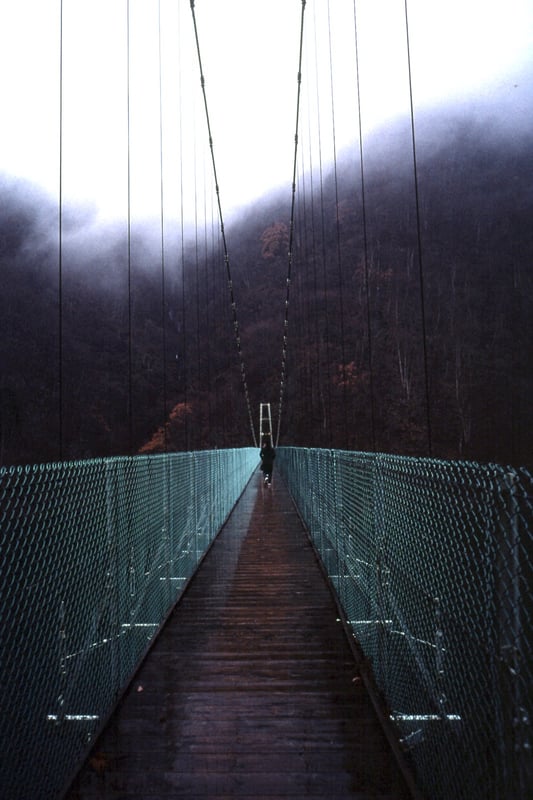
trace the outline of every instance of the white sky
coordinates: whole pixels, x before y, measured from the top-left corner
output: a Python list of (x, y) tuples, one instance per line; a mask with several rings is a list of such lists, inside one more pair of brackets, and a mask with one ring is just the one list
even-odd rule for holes
[[(130, 0), (130, 77), (128, 97), (126, 0), (63, 0), (62, 188), (64, 201), (92, 205), (103, 218), (125, 218), (128, 206), (128, 144), (131, 168), (130, 209), (134, 218), (158, 216), (163, 186), (166, 215), (174, 218), (212, 213), (211, 169), (189, 0), (161, 0), (161, 108), (157, 0)], [(229, 212), (276, 186), (291, 186), (294, 140), (301, 0), (196, 0), (196, 12), (223, 211)], [(533, 63), (533, 2), (525, 0), (408, 0), (414, 98), (417, 108), (453, 101), (515, 85), (522, 66)], [(29, 179), (57, 196), (60, 164), (59, 21), (60, 0), (0, 0), (0, 172)], [(320, 148), (323, 160), (332, 157), (332, 110), (335, 118), (335, 144), (338, 150), (355, 139), (358, 130), (353, 0), (307, 0), (304, 44), (300, 147)], [(409, 110), (404, 0), (356, 0), (363, 131), (368, 131)], [(530, 118), (532, 109), (521, 110)]]

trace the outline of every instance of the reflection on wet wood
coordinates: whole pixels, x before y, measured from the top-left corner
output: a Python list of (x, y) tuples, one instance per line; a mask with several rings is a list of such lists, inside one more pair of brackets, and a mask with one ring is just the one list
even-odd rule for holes
[(164, 629), (68, 795), (68, 800), (103, 798), (196, 798), (249, 798), (313, 798), (402, 800), (409, 797), (356, 667), (335, 606), (288, 492), (275, 476), (270, 488), (255, 475)]

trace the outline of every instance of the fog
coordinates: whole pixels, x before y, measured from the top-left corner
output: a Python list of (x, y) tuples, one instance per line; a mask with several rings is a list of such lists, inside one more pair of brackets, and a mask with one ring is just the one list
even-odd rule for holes
[[(92, 206), (100, 219), (159, 219), (163, 201), (165, 218), (192, 223), (214, 205), (210, 156), (189, 1), (160, 0), (160, 18), (153, 3), (146, 0), (123, 2), (64, 0), (62, 21), (57, 0), (19, 0), (0, 7), (0, 68), (6, 77), (0, 88), (3, 123), (0, 132), (0, 172), (26, 179), (45, 189), (56, 202), (60, 190), (63, 204)], [(504, 9), (495, 0), (454, 0), (446, 3), (409, 0), (407, 22), (403, 0), (376, 0), (367, 4), (354, 0), (306, 3), (302, 71), (301, 133), (313, 148), (320, 138), (322, 159), (331, 161), (333, 148), (341, 149), (356, 141), (360, 122), (364, 135), (408, 113), (412, 94), (415, 112), (441, 104), (474, 103), (496, 91), (510, 92), (519, 81), (520, 69), (531, 60), (533, 10), (527, 0), (509, 0)], [(283, 186), (290, 190), (295, 123), (301, 7), (299, 0), (274, 0), (267, 4), (245, 0), (196, 2), (197, 23), (223, 210), (228, 215), (271, 190)]]
[[(125, 3), (63, 1), (63, 45), (60, 49), (58, 3), (22, 1), (0, 7), (0, 67), (14, 77), (0, 86), (4, 123), (0, 130), (0, 268), (1, 272), (0, 425), (3, 460), (10, 462), (133, 452), (147, 443), (175, 405), (185, 410), (176, 448), (241, 444), (243, 412), (209, 146), (188, 2), (161, 2), (160, 25), (151, 2), (130, 0), (129, 39)], [(388, 0), (367, 4), (341, 1), (306, 3), (297, 168), (297, 211), (307, 216), (325, 204), (324, 228), (342, 211), (342, 226), (330, 231), (323, 263), (333, 265), (337, 235), (350, 280), (359, 280), (363, 255), (361, 202), (366, 202), (367, 240), (376, 288), (376, 314), (382, 337), (395, 335), (392, 353), (402, 366), (419, 351), (407, 324), (414, 300), (384, 290), (377, 277), (390, 274), (399, 288), (415, 262), (417, 214), (436, 316), (432, 329), (452, 410), (450, 444), (442, 432), (442, 454), (504, 457), (506, 432), (492, 452), (487, 433), (468, 439), (475, 406), (491, 381), (517, 382), (515, 355), (512, 373), (501, 331), (525, 322), (515, 341), (526, 342), (529, 302), (533, 82), (531, 4), (513, 0), (503, 14), (496, 2), (432, 4), (409, 0), (407, 33), (404, 3)], [(195, 4), (216, 162), (230, 257), (254, 403), (278, 396), (279, 358), (277, 320), (283, 315), (286, 265), (278, 257), (264, 261), (259, 243), (269, 225), (289, 225), (301, 3), (278, 0), (270, 4), (205, 2)], [(501, 388), (498, 410), (487, 414), (484, 427), (494, 429), (511, 407), (519, 432), (527, 415), (518, 409), (528, 388), (523, 378), (511, 400)], [(420, 431), (383, 432), (384, 445), (419, 453)], [(360, 284), (346, 300), (359, 336), (345, 346), (354, 358), (365, 344), (356, 311), (364, 290)], [(497, 285), (508, 299), (494, 311), (494, 331), (483, 319), (482, 295)], [(482, 333), (496, 354), (481, 378), (469, 371), (479, 356)], [(325, 363), (311, 385), (321, 399), (330, 391), (325, 376), (340, 365)], [(451, 296), (450, 310), (467, 316), (440, 332), (439, 323), (448, 313), (439, 298)], [(391, 417), (402, 418), (405, 398), (393, 392), (387, 399)], [(333, 418), (320, 421), (331, 440), (347, 443)], [(302, 359), (321, 358), (322, 338), (300, 351)], [(308, 416), (292, 396), (293, 429)], [(383, 349), (384, 368), (393, 387), (397, 368)], [(300, 270), (316, 264), (320, 254), (308, 253)], [(320, 309), (321, 296), (311, 300), (305, 284), (305, 302)], [(458, 269), (465, 287), (454, 296)], [(303, 249), (306, 240), (299, 229), (296, 243)], [(215, 405), (224, 429), (213, 423)], [(462, 391), (449, 389), (460, 376)], [(456, 337), (463, 325), (466, 345)]]

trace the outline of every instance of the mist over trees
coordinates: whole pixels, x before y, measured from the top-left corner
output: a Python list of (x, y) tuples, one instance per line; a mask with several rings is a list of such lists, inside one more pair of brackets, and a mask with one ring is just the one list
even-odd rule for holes
[[(486, 135), (482, 127), (439, 120), (419, 132), (415, 172), (409, 130), (400, 122), (364, 145), (362, 165), (358, 148), (343, 154), (320, 182), (303, 176), (298, 185), (289, 309), (287, 380), (281, 425), (281, 444), (390, 452), (433, 456), (532, 465), (531, 359), (533, 258), (531, 137)], [(31, 186), (1, 180), (0, 257), (0, 463), (4, 465), (121, 454), (249, 445), (251, 440), (218, 223), (180, 235), (176, 224), (166, 220), (161, 235), (125, 225), (102, 229), (92, 223), (90, 209), (65, 214), (62, 245), (59, 249), (57, 206)], [(276, 424), (285, 310), (290, 197), (286, 193), (259, 201), (226, 227), (230, 262), (252, 411), (258, 415), (259, 402), (270, 402)]]

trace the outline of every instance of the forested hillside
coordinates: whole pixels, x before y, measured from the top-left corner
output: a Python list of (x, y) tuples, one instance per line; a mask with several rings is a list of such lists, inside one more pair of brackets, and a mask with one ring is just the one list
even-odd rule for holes
[[(359, 149), (343, 154), (320, 181), (303, 179), (298, 187), (289, 311), (287, 380), (280, 443), (413, 454), (472, 459), (531, 465), (533, 448), (531, 352), (533, 281), (533, 225), (532, 141), (524, 137), (487, 137), (482, 129), (447, 123), (435, 140), (421, 131), (415, 173), (407, 132), (400, 123), (368, 145), (361, 165)], [(0, 221), (1, 316), (0, 321), (0, 463), (9, 464), (135, 452), (241, 446), (251, 442), (218, 224), (180, 236), (166, 221), (163, 263), (157, 235), (140, 226), (96, 228), (89, 209), (72, 211), (63, 220), (63, 245), (59, 252), (57, 205), (28, 186), (6, 180), (0, 183), (3, 211)], [(229, 224), (226, 231), (247, 381), (254, 415), (262, 402), (271, 402), (276, 423), (285, 310), (290, 194), (286, 192), (257, 202)]]

